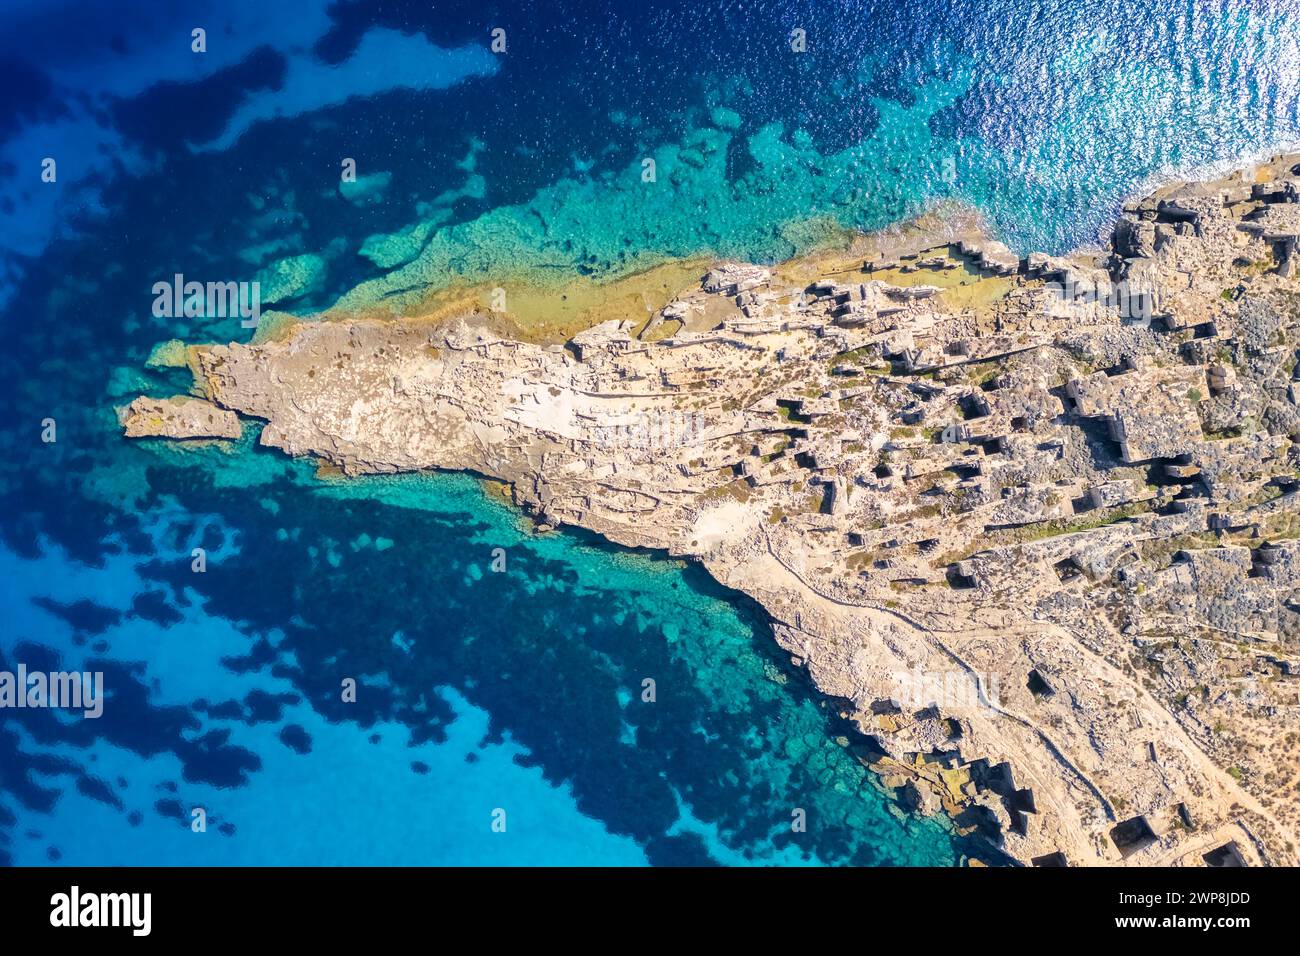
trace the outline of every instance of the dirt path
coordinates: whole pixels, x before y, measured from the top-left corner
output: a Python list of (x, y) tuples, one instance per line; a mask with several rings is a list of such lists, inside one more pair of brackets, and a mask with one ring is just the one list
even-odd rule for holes
[[(887, 619), (903, 625), (978, 681), (980, 673), (949, 646), (949, 641), (990, 639), (1001, 640), (1050, 636), (1087, 657), (1106, 679), (1131, 692), (1144, 722), (1149, 721), (1159, 736), (1186, 756), (1196, 771), (1217, 786), (1224, 797), (1218, 802), (1225, 812), (1234, 802), (1265, 820), (1293, 844), (1296, 837), (1252, 794), (1201, 750), (1177, 721), (1150, 693), (1130, 679), (1101, 655), (1093, 651), (1059, 625), (1043, 624), (1008, 630), (981, 628), (957, 631), (935, 631), (898, 609), (854, 604), (826, 595), (811, 585), (775, 551), (764, 528), (762, 536), (768, 560), (758, 576), (766, 587), (794, 591), (803, 600), (841, 621), (857, 616), (877, 631)], [(1062, 769), (1090, 791), (1113, 822), (1119, 817), (1098, 783), (1071, 759), (1046, 730), (1029, 718), (996, 704), (981, 684), (981, 694), (994, 714), (1030, 730)], [(1057, 823), (1082, 846), (1091, 847), (1093, 841), (1077, 821), (1077, 812), (1067, 812), (1056, 799)], [(1042, 777), (1040, 767), (1031, 765), (1014, 767), (1017, 773), (1035, 784), (1035, 794), (1062, 794), (1061, 784), (1050, 786)], [(1192, 851), (1182, 846), (1166, 856), (1181, 857)], [(1010, 743), (1005, 736), (994, 732), (995, 738)]]

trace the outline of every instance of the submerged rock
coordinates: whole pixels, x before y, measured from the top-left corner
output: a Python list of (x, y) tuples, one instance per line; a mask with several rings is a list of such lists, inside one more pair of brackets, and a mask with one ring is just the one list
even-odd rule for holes
[(377, 203), (382, 201), (392, 181), (392, 173), (385, 171), (361, 176), (351, 180), (340, 180), (339, 191), (343, 198), (355, 205), (362, 206)]
[(261, 305), (270, 305), (298, 298), (318, 290), (322, 285), (326, 270), (326, 263), (322, 255), (304, 254), (279, 260), (258, 273), (255, 280), (258, 284)]

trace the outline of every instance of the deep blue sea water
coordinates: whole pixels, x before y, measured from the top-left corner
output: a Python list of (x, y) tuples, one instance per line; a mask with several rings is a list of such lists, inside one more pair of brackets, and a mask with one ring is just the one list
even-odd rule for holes
[[(469, 477), (440, 474), (341, 482), (254, 446), (184, 448), (120, 438), (113, 409), (141, 392), (168, 396), (189, 387), (186, 372), (144, 364), (158, 342), (247, 339), (234, 319), (155, 319), (151, 284), (172, 277), (279, 282), (278, 308), (304, 315), (344, 297), (365, 306), (460, 277), (613, 275), (667, 257), (710, 253), (776, 261), (824, 240), (831, 225), (875, 229), (949, 197), (975, 205), (1014, 247), (1056, 252), (1095, 238), (1125, 195), (1168, 176), (1195, 173), (1300, 143), (1300, 5), (1292, 0), (1001, 2), (396, 3), (143, 2), (0, 2), (0, 488), (0, 667), (98, 669), (112, 692), (98, 721), (47, 710), (0, 710), (0, 863), (954, 864), (989, 848), (897, 809), (859, 763), (860, 745), (777, 650), (759, 613), (691, 566), (571, 534), (536, 536)], [(362, 189), (340, 194), (342, 159), (355, 159)], [(192, 28), (206, 29), (207, 52), (191, 52)], [(191, 571), (192, 548), (207, 549), (207, 571)], [(507, 572), (490, 571), (493, 548), (505, 548)], [(56, 182), (41, 181), (43, 159), (57, 160)], [(488, 49), (496, 27), (505, 30), (506, 53)], [(807, 832), (791, 832), (793, 810), (807, 812)], [(657, 163), (652, 189), (640, 177), (646, 157)], [(345, 678), (358, 682), (355, 703), (340, 699)], [(40, 440), (47, 418), (57, 421), (57, 442)], [(208, 830), (189, 825), (201, 806)]]

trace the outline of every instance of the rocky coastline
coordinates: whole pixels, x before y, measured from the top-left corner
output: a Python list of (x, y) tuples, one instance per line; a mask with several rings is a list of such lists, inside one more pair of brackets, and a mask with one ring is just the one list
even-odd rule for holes
[(509, 484), (514, 501), (541, 522), (587, 528), (619, 543), (695, 558), (719, 581), (756, 599), (768, 612), (776, 641), (876, 748), (871, 765), (905, 805), (985, 833), (1015, 860), (1034, 865), (1294, 865), (1300, 820), (1300, 298), (1300, 153), (1208, 182), (1171, 184), (1126, 206), (1104, 250), (1022, 257), (969, 229), (884, 244), (853, 267), (793, 280), (799, 269), (722, 262), (652, 316), (609, 320), (553, 345), (521, 341), (484, 313), (431, 322), (341, 317), (302, 322), (261, 343), (191, 347), (199, 395), (162, 401), (140, 397), (121, 413), (127, 437), (236, 438), (240, 416), (263, 421), (260, 443), (355, 474), (465, 469)]

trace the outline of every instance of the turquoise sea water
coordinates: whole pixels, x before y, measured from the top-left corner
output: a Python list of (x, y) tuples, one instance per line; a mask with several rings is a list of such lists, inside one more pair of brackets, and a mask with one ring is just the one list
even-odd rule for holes
[[(43, 4), (12, 2), (0, 11), (0, 301), (7, 347), (0, 356), (0, 666), (102, 669), (112, 694), (97, 722), (46, 711), (0, 711), (0, 861), (15, 863), (953, 864), (990, 848), (899, 812), (859, 763), (860, 746), (776, 648), (759, 613), (690, 565), (610, 548), (583, 534), (534, 535), (469, 477), (442, 474), (339, 482), (245, 442), (191, 449), (121, 439), (112, 409), (137, 395), (184, 392), (188, 373), (144, 364), (157, 342), (247, 339), (236, 319), (155, 319), (151, 285), (171, 277), (262, 282), (267, 303), (301, 315), (343, 300), (370, 306), (458, 278), (611, 276), (672, 256), (711, 254), (775, 261), (813, 246), (841, 227), (879, 228), (946, 198), (974, 204), (1013, 246), (1058, 251), (1095, 237), (1125, 195), (1167, 175), (1200, 171), (1300, 142), (1297, 4), (1289, 2), (756, 3), (501, 5), (196, 3), (171, 15), (132, 0), (113, 7), (69, 2), (56, 21)], [(207, 52), (190, 51), (194, 24), (207, 24)], [(340, 186), (343, 160), (355, 160), (359, 182)], [(207, 549), (207, 571), (191, 571), (192, 548)], [(504, 55), (488, 48), (495, 27), (507, 31)], [(41, 182), (42, 159), (53, 157), (58, 181)], [(491, 571), (493, 548), (505, 549), (506, 572)], [(346, 678), (358, 682), (355, 703), (340, 700)], [(196, 807), (207, 812), (207, 832), (189, 826)], [(806, 811), (807, 832), (791, 831), (794, 810)]]

